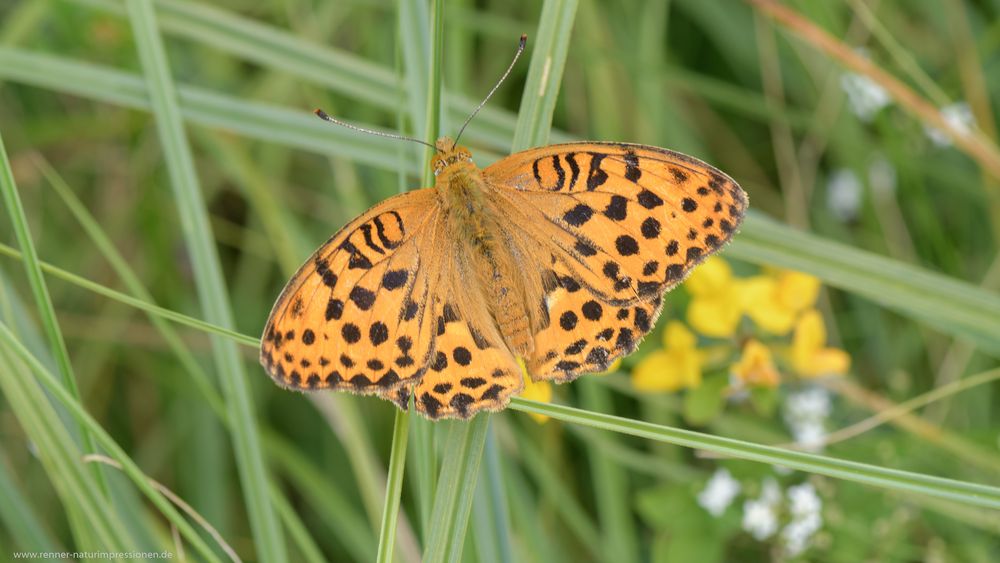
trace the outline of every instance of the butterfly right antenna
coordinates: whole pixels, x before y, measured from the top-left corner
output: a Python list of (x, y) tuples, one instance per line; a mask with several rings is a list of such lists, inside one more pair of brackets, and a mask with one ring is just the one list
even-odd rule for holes
[(522, 34), (520, 38), (519, 45), (515, 54), (509, 66), (492, 89), (466, 120), (456, 136), (453, 144), (452, 149), (457, 145), (458, 141), (465, 129), (471, 121), (485, 105), (499, 87), (511, 72), (515, 64), (525, 48), (527, 38), (527, 34)]

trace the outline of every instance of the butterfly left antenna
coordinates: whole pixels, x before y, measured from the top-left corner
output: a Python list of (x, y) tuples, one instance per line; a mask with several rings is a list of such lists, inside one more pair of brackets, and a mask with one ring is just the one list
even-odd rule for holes
[(437, 151), (437, 147), (431, 144), (421, 140), (409, 137), (359, 127), (332, 117), (320, 109), (315, 109), (314, 114), (326, 121), (349, 128), (350, 129), (365, 133), (388, 138), (410, 141), (422, 144), (431, 148)]
[(527, 35), (522, 33), (517, 50), (509, 66), (495, 85), (483, 100), (467, 119), (459, 131), (455, 138), (452, 148), (457, 146), (458, 141), (465, 129), (471, 121), (485, 105), (492, 96), (509, 75), (518, 59), (524, 50), (526, 45)]

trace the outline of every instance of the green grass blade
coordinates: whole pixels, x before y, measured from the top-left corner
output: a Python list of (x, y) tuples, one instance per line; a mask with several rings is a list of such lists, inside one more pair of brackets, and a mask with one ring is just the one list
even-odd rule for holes
[(543, 5), (537, 33), (534, 39), (530, 68), (523, 93), (512, 144), (513, 152), (548, 143), (555, 104), (561, 83), (574, 20), (578, 4), (578, 0), (548, 0)]
[[(20, 199), (4, 144), (2, 135), (0, 135), (0, 192), (16, 237), (24, 258), (23, 263), (41, 323), (49, 343), (50, 350), (55, 360), (64, 386), (75, 398), (79, 399), (79, 392), (69, 355), (41, 269), (38, 256), (32, 238), (26, 215)], [(99, 453), (95, 448), (93, 440), (89, 433), (81, 429), (80, 434), (83, 449), (87, 453)], [(93, 472), (102, 493), (107, 494), (108, 490), (107, 483), (101, 468), (92, 467)]]
[[(51, 406), (38, 387), (26, 383), (31, 380), (23, 373), (15, 374), (13, 370), (0, 370), (0, 381), (4, 382), (4, 393), (21, 408), (19, 416), (26, 429), (46, 431), (31, 437), (38, 438), (39, 452), (62, 452), (61, 459), (54, 460), (63, 471), (72, 471), (71, 478), (55, 480), (56, 486), (73, 487), (67, 490), (82, 508), (88, 524), (106, 545), (89, 547), (100, 551), (122, 550), (131, 545), (131, 541), (120, 536), (126, 528), (96, 495), (92, 483), (88, 483), (90, 474), (84, 471), (81, 456), (66, 436), (59, 438), (55, 431), (58, 426), (52, 424)], [(187, 521), (162, 494), (151, 485), (148, 478), (117, 444), (58, 381), (16, 338), (6, 324), (0, 323), (0, 343), (3, 347), (4, 364), (16, 370), (19, 362), (33, 373), (38, 381), (74, 418), (80, 425), (90, 431), (98, 443), (122, 466), (122, 470), (207, 561), (219, 561), (214, 553)]]
[(468, 422), (460, 421), (447, 421), (448, 430), (440, 475), (423, 560), (427, 563), (452, 562), (460, 560), (465, 538), (465, 533), (473, 499), (486, 435), (489, 429), (490, 417), (480, 414)]
[(408, 427), (410, 416), (409, 412), (397, 410), (395, 417), (385, 498), (385, 502), (380, 530), (377, 559), (378, 563), (391, 563), (393, 559), (400, 501), (405, 465), (408, 431)]
[[(188, 143), (184, 131), (177, 96), (151, 2), (147, 0), (138, 0), (128, 3), (130, 20), (146, 79), (159, 134), (178, 206), (187, 247), (192, 257), (199, 300), (209, 321), (226, 327), (233, 327), (233, 319), (214, 242)], [(262, 454), (250, 395), (241, 359), (234, 343), (215, 337), (212, 342), (215, 362), (230, 412), (232, 434), (238, 469), (258, 557), (263, 560), (282, 563), (287, 556), (278, 519), (270, 502), (267, 476)]]
[[(259, 347), (260, 343), (259, 338), (246, 335), (230, 329), (168, 309), (156, 305), (147, 301), (117, 291), (42, 261), (40, 265), (43, 271), (51, 275), (88, 290), (119, 302), (172, 321), (201, 330), (207, 333), (226, 337), (236, 343), (247, 346)], [(0, 254), (21, 260), (22, 254), (15, 249), (0, 243)]]
[(547, 404), (515, 398), (510, 408), (524, 412), (543, 414), (562, 421), (666, 443), (704, 450), (730, 457), (757, 461), (856, 482), (906, 493), (914, 493), (949, 499), (971, 505), (1000, 508), (1000, 488), (942, 478), (767, 446), (599, 413), (553, 404)]
[[(427, 3), (422, 0), (397, 0), (397, 29), (403, 77), (403, 89), (408, 93), (400, 107), (400, 111), (407, 110), (415, 135), (432, 144), (440, 133), (440, 97), (437, 104), (429, 105), (429, 98), (436, 90), (440, 96), (441, 86), (431, 86), (432, 79), (440, 79), (439, 60), (431, 56), (430, 29), (430, 16)], [(414, 470), (415, 494), (422, 538), (426, 544), (434, 499), (436, 495), (438, 452), (435, 443), (436, 427), (432, 422), (414, 415), (410, 425), (413, 436), (410, 450), (411, 466)], [(419, 170), (422, 186), (434, 186), (434, 177), (428, 161), (424, 159)], [(429, 119), (426, 113), (429, 108), (435, 112), (434, 119)], [(435, 68), (434, 73), (430, 72), (432, 64)]]

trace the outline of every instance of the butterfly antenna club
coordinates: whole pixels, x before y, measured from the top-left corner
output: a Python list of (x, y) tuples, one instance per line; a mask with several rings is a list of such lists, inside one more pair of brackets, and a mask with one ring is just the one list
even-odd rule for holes
[(383, 137), (414, 142), (430, 147), (436, 151), (438, 149), (433, 145), (421, 140), (396, 134), (388, 133), (360, 127), (337, 119), (329, 115), (321, 109), (315, 109), (313, 114), (324, 120), (360, 132)]
[(522, 34), (519, 43), (517, 50), (509, 66), (494, 86), (487, 95), (466, 120), (456, 136), (452, 148), (456, 146), (465, 129), (471, 121), (485, 105), (496, 91), (509, 75), (526, 46), (527, 34)]

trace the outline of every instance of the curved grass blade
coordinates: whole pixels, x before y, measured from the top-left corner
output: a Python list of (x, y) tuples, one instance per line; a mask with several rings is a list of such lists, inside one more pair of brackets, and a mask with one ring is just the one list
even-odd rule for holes
[[(177, 95), (150, 0), (135, 0), (128, 3), (130, 20), (143, 69), (146, 77), (150, 99), (180, 215), (186, 244), (194, 263), (194, 272), (199, 300), (208, 320), (216, 324), (231, 328), (234, 324), (218, 258), (187, 139), (185, 135)], [(230, 413), (234, 450), (258, 557), (262, 560), (284, 563), (287, 556), (278, 519), (269, 497), (268, 481), (245, 373), (235, 343), (214, 337), (212, 345), (220, 381)]]
[(514, 397), (509, 408), (523, 412), (543, 414), (562, 421), (707, 451), (735, 458), (752, 460), (908, 493), (913, 493), (949, 499), (972, 505), (1000, 509), (1000, 488), (891, 469), (860, 463), (767, 446), (599, 413), (586, 411), (562, 405), (540, 403)]

